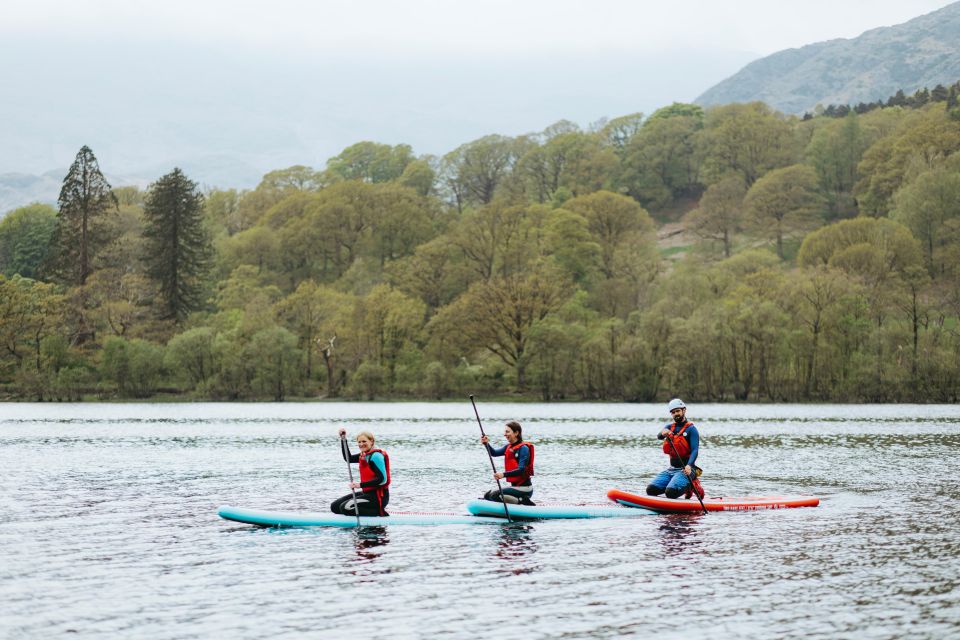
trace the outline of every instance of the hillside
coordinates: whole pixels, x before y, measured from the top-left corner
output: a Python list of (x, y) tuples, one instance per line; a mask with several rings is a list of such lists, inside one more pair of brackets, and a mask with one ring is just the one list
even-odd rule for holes
[(853, 39), (838, 39), (782, 51), (750, 63), (737, 73), (706, 91), (695, 102), (707, 106), (737, 102), (762, 101), (785, 113), (801, 113), (812, 109), (818, 104), (853, 104), (885, 98), (900, 89), (909, 94), (919, 88), (954, 83), (960, 76), (960, 1), (897, 26), (873, 29)]

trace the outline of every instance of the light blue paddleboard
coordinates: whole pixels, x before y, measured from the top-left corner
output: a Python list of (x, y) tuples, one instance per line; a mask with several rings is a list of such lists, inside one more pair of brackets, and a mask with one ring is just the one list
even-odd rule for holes
[[(290, 512), (258, 510), (224, 505), (219, 508), (219, 516), (227, 520), (266, 527), (315, 527), (328, 526), (349, 528), (357, 526), (357, 517), (319, 512)], [(396, 513), (386, 517), (360, 517), (360, 526), (407, 525), (479, 524), (503, 523), (500, 519), (482, 518), (466, 514), (438, 513)]]
[[(511, 519), (573, 519), (596, 518), (627, 518), (645, 515), (656, 515), (653, 511), (633, 508), (585, 505), (557, 505), (529, 506), (517, 504), (507, 504), (507, 510)], [(467, 510), (477, 516), (491, 516), (501, 518), (507, 517), (503, 503), (479, 499), (467, 502)]]

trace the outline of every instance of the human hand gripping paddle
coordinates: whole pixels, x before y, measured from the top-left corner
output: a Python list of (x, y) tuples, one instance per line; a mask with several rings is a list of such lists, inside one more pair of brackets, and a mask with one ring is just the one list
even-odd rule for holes
[[(500, 480), (497, 476), (496, 468), (489, 450), (485, 444), (485, 450), (487, 451), (490, 462), (498, 488), (501, 499), (508, 522), (512, 522), (502, 490)], [(472, 393), (469, 397), (473, 406), (476, 417), (482, 436), (486, 437), (478, 412)]]
[[(695, 467), (691, 466), (691, 474), (687, 474), (690, 479), (692, 493), (696, 496), (701, 505), (704, 514), (708, 513), (699, 492), (697, 491), (696, 487), (693, 483), (696, 478), (696, 471)], [(683, 461), (673, 443), (672, 438), (669, 434), (666, 438), (674, 454), (679, 460)], [(689, 464), (684, 466), (690, 466)]]
[(358, 528), (361, 526), (358, 505), (354, 485), (354, 480), (352, 474), (352, 469), (350, 466), (349, 451), (346, 440), (346, 435), (345, 430), (341, 429), (340, 431), (341, 447), (347, 465), (350, 483), (351, 492), (353, 496), (353, 501)]

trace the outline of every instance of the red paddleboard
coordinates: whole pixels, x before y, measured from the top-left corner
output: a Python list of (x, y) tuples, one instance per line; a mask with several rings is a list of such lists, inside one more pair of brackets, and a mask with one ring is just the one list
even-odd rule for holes
[[(819, 503), (819, 498), (812, 496), (752, 496), (750, 497), (708, 497), (703, 500), (703, 504), (707, 511), (740, 511), (804, 507), (816, 507)], [(612, 488), (607, 494), (610, 499), (624, 506), (642, 508), (664, 513), (675, 513), (702, 512), (701, 504), (694, 496), (689, 499), (670, 499), (660, 496), (636, 495)]]

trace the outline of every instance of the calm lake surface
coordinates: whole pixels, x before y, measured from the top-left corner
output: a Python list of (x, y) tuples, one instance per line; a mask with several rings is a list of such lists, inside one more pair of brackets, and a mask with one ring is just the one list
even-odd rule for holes
[[(398, 526), (374, 529), (267, 530), (218, 519), (219, 504), (269, 509), (326, 511), (331, 500), (349, 491), (335, 429), (370, 430), (390, 453), (393, 472), (390, 511), (435, 510), (462, 512), (464, 503), (494, 486), (470, 403), (2, 405), (0, 424), (0, 637), (78, 637), (426, 637), (611, 638), (636, 635), (669, 638), (937, 638), (960, 637), (960, 520), (960, 406), (691, 405), (690, 414), (705, 438), (700, 459), (708, 495), (818, 494), (823, 499), (819, 508), (502, 525)], [(504, 420), (518, 419), (537, 448), (536, 502), (604, 503), (610, 487), (639, 491), (666, 463), (654, 436), (667, 411), (661, 404), (478, 404), (488, 432), (500, 443)]]

